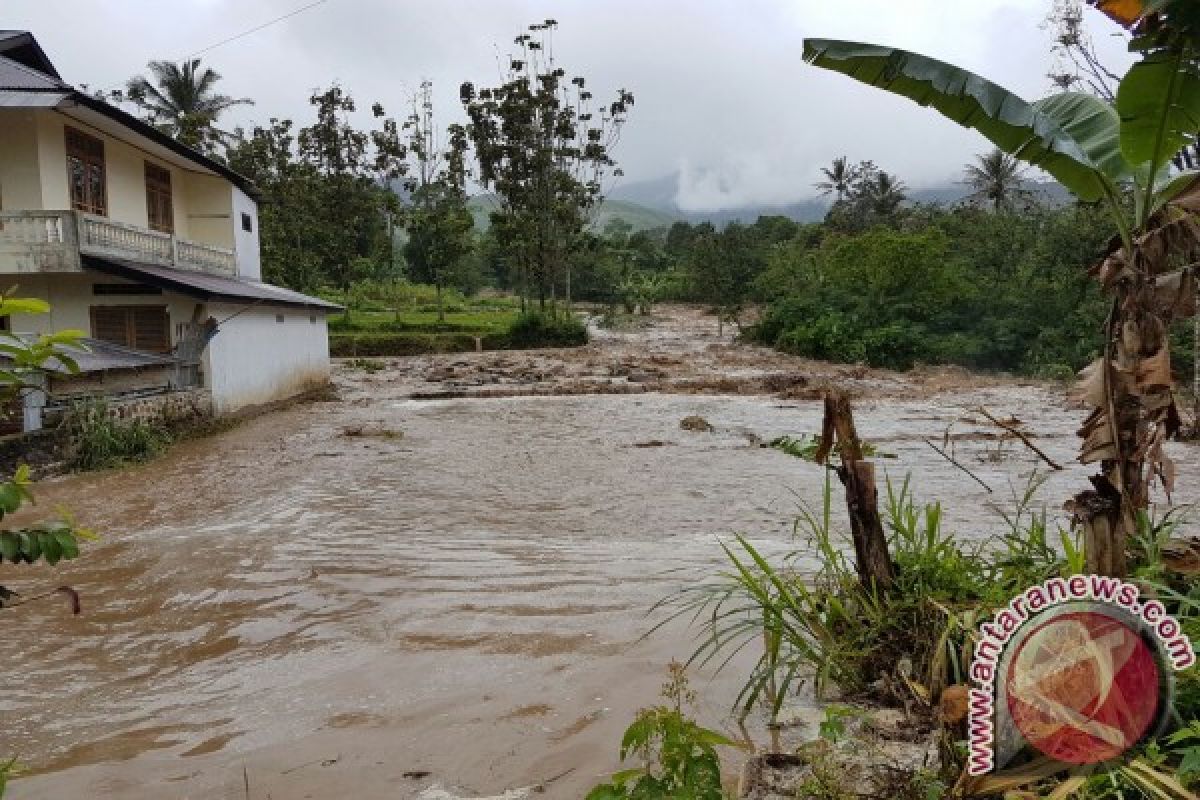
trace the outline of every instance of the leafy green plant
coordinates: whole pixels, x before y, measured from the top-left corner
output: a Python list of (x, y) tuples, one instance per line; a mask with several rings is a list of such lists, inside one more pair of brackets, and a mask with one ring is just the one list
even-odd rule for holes
[(351, 366), (369, 373), (377, 372), (386, 368), (386, 364), (379, 360), (367, 358), (355, 358), (350, 362)]
[(684, 715), (684, 707), (694, 701), (694, 693), (689, 689), (683, 665), (673, 662), (670, 666), (670, 678), (663, 688), (663, 695), (670, 704), (642, 710), (625, 733), (620, 748), (621, 760), (636, 756), (644, 761), (644, 766), (624, 770), (613, 775), (610, 782), (596, 786), (587, 796), (587, 800), (617, 800), (624, 798), (643, 800), (674, 800), (679, 797), (694, 800), (722, 800), (726, 797), (721, 784), (720, 760), (716, 747), (737, 745), (718, 732), (703, 728)]
[(588, 333), (585, 324), (574, 314), (545, 313), (532, 311), (519, 315), (508, 328), (507, 335), (510, 346), (515, 349), (542, 347), (570, 347), (583, 345), (588, 342)]
[(134, 462), (146, 461), (161, 453), (171, 443), (171, 435), (164, 425), (138, 420), (124, 422), (114, 418), (103, 401), (76, 403), (62, 421), (71, 443), (73, 467), (80, 470), (95, 470), (115, 467)]
[[(807, 461), (814, 462), (820, 443), (820, 438), (814, 435), (805, 433), (795, 437), (788, 435), (777, 437), (769, 442), (768, 446), (790, 455)], [(864, 457), (873, 458), (896, 458), (895, 454), (880, 451), (876, 446), (868, 442), (860, 442)], [(838, 453), (833, 453), (830, 458), (839, 459)]]

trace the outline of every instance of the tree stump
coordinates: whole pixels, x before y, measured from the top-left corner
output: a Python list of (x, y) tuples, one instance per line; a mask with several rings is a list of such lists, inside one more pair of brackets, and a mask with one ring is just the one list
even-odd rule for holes
[(857, 435), (850, 403), (841, 392), (831, 391), (826, 394), (822, 435), (816, 458), (817, 463), (825, 464), (836, 444), (841, 463), (835, 470), (844, 486), (859, 579), (865, 589), (887, 591), (894, 584), (895, 570), (888, 551), (887, 542), (878, 508), (878, 495), (874, 464), (864, 459), (861, 443)]

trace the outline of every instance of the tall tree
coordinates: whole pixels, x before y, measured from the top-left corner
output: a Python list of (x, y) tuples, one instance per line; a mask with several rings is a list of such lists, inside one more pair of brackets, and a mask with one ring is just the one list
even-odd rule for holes
[(399, 212), (399, 202), (387, 183), (407, 173), (406, 154), (397, 123), (377, 103), (371, 107), (374, 118), (381, 121), (380, 127), (362, 131), (351, 125), (349, 116), (356, 108), (353, 98), (337, 86), (312, 94), (310, 102), (317, 112), (316, 122), (297, 131), (292, 121), (274, 119), (241, 138), (228, 152), (229, 166), (250, 178), (265, 194), (259, 223), (265, 277), (289, 287), (310, 290), (329, 285), (345, 292), (364, 266), (388, 264), (392, 250), (391, 223)]
[(825, 179), (813, 185), (824, 195), (835, 194), (835, 203), (841, 203), (843, 199), (850, 191), (857, 177), (858, 169), (850, 164), (846, 156), (841, 156), (834, 159), (830, 167), (824, 167), (821, 171)]
[(965, 165), (965, 182), (975, 191), (967, 198), (968, 202), (990, 204), (994, 211), (1013, 211), (1019, 202), (1028, 203), (1033, 200), (1033, 192), (1024, 188), (1024, 179), (1025, 169), (1017, 159), (998, 148), (977, 157), (977, 163)]
[(412, 101), (412, 112), (404, 124), (408, 145), (414, 164), (406, 184), (411, 202), (401, 215), (408, 235), (403, 251), (412, 277), (436, 286), (439, 322), (445, 322), (443, 292), (448, 280), (472, 250), (473, 218), (468, 208), (465, 186), (467, 177), (466, 160), (468, 141), (465, 128), (460, 125), (450, 125), (446, 146), (442, 147), (435, 132), (431, 82), (424, 81)]
[(185, 145), (211, 154), (233, 142), (233, 134), (216, 127), (219, 117), (234, 106), (254, 103), (248, 98), (236, 98), (216, 92), (215, 88), (221, 76), (209, 67), (201, 67), (201, 59), (193, 59), (179, 63), (160, 60), (148, 62), (149, 77), (137, 76), (127, 81), (125, 97), (144, 112), (150, 122)]
[(479, 166), (479, 182), (494, 193), (499, 207), (492, 215), (493, 232), (520, 274), (523, 300), (536, 295), (540, 308), (553, 307), (558, 287), (562, 284), (569, 307), (571, 255), (583, 248), (583, 237), (589, 220), (603, 199), (603, 182), (609, 174), (620, 175), (611, 154), (634, 99), (631, 93), (621, 88), (609, 105), (593, 111), (592, 96), (583, 77), (566, 78), (566, 71), (558, 66), (553, 49), (554, 19), (533, 25), (514, 40), (517, 51), (509, 60), (506, 76), (500, 87), (478, 89), (471, 83), (464, 83), (459, 92), (470, 122), (467, 129)]
[(895, 215), (907, 198), (907, 187), (904, 182), (894, 175), (878, 169), (865, 175), (855, 188), (857, 201), (865, 204), (871, 215), (878, 219), (886, 219)]

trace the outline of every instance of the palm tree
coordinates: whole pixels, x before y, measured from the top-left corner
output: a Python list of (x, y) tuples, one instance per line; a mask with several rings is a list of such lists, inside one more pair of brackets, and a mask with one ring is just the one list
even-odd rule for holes
[(977, 203), (987, 201), (996, 212), (1014, 209), (1018, 201), (1030, 202), (1034, 193), (1023, 187), (1025, 169), (1016, 158), (997, 148), (986, 154), (977, 156), (978, 164), (967, 164), (965, 168), (965, 182), (976, 191), (967, 198), (968, 202)]
[(831, 167), (821, 169), (825, 179), (813, 185), (825, 196), (836, 192), (836, 202), (840, 204), (844, 197), (849, 191), (859, 173), (857, 168), (850, 165), (846, 156), (841, 156), (833, 160)]
[(167, 61), (152, 61), (147, 65), (151, 77), (137, 76), (127, 82), (126, 95), (130, 101), (146, 112), (149, 121), (182, 143), (198, 150), (211, 153), (220, 145), (226, 145), (233, 139), (233, 135), (216, 127), (218, 117), (233, 106), (254, 103), (248, 98), (237, 99), (213, 91), (221, 76), (211, 68), (201, 68), (200, 58), (178, 63)]
[(871, 213), (877, 217), (886, 218), (893, 216), (906, 199), (907, 187), (902, 180), (884, 171), (880, 170), (874, 172), (863, 183), (859, 190)]

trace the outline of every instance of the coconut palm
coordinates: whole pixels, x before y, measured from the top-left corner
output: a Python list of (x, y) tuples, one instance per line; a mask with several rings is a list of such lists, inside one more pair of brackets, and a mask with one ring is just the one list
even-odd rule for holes
[(212, 152), (220, 145), (227, 145), (233, 137), (229, 132), (219, 129), (216, 125), (219, 116), (234, 106), (254, 103), (248, 98), (237, 99), (213, 91), (221, 76), (210, 67), (201, 68), (200, 58), (177, 63), (167, 61), (152, 61), (147, 65), (151, 77), (137, 76), (128, 81), (126, 91), (127, 98), (144, 111), (152, 123), (182, 143), (201, 151)]
[(977, 157), (977, 164), (966, 164), (965, 169), (965, 182), (976, 191), (967, 198), (968, 202), (979, 203), (988, 202), (996, 212), (1013, 210), (1019, 203), (1029, 204), (1035, 195), (1023, 187), (1025, 170), (1017, 159), (998, 149)]
[(850, 164), (846, 156), (842, 156), (834, 159), (831, 166), (820, 170), (826, 179), (813, 185), (824, 195), (828, 195), (836, 192), (836, 202), (840, 203), (851, 188), (858, 176), (858, 169)]
[(893, 216), (906, 199), (907, 186), (898, 177), (881, 170), (874, 170), (856, 188), (860, 200), (865, 204), (868, 211), (877, 218), (887, 218)]
[[(1200, 112), (1200, 4), (1189, 0), (1096, 0), (1101, 10), (1138, 8), (1122, 23), (1136, 27), (1135, 48), (1141, 55), (1120, 82), (1113, 105), (1086, 93), (1064, 92), (1030, 103), (979, 75), (916, 53), (864, 43), (824, 40), (805, 41), (805, 61), (913, 100), (981, 133), (1003, 152), (1046, 171), (1084, 202), (1104, 202), (1120, 235), (1093, 273), (1112, 299), (1100, 358), (1082, 372), (1077, 394), (1092, 410), (1079, 433), (1083, 441), (1079, 462), (1100, 466), (1089, 487), (1067, 503), (1083, 532), (1089, 571), (1122, 577), (1126, 574), (1126, 545), (1137, 532), (1137, 516), (1148, 507), (1150, 483), (1157, 478), (1170, 493), (1176, 469), (1162, 446), (1181, 426), (1172, 387), (1168, 326), (1173, 319), (1195, 316), (1195, 271), (1177, 266), (1200, 260), (1200, 171), (1170, 177), (1171, 160), (1195, 134)], [(1127, 191), (1134, 201), (1130, 209), (1124, 201)]]

